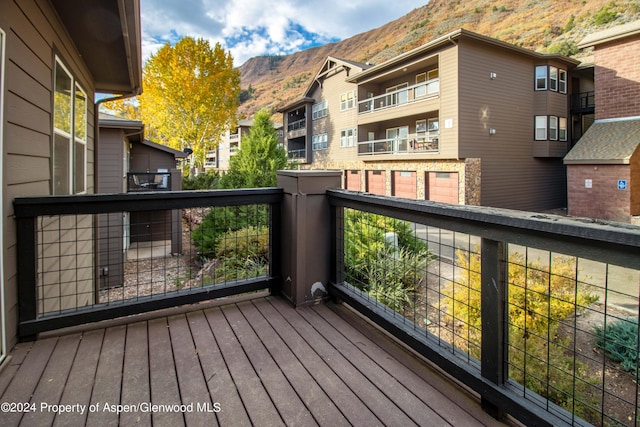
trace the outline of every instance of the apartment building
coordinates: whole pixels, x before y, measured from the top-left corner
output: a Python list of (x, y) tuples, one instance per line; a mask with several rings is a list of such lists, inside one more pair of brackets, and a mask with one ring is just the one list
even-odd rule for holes
[(593, 48), (595, 88), (595, 122), (571, 150), (564, 159), (567, 168), (568, 184), (568, 213), (573, 216), (587, 217), (625, 222), (640, 223), (640, 138), (640, 69), (636, 61), (628, 59), (640, 56), (640, 20), (589, 35), (578, 45), (583, 48)]
[(330, 57), (323, 64), (312, 83), (300, 99), (279, 109), (283, 116), (286, 146), (291, 157), (299, 162), (301, 168), (343, 170), (345, 188), (379, 194), (461, 204), (481, 205), (526, 210), (545, 210), (566, 206), (566, 177), (562, 159), (570, 148), (573, 116), (570, 99), (572, 85), (589, 87), (589, 73), (577, 72), (578, 61), (559, 55), (541, 54), (463, 29), (459, 29), (378, 65), (363, 64)]
[[(237, 153), (241, 146), (242, 140), (248, 137), (253, 124), (253, 120), (240, 119), (236, 127), (232, 129), (228, 129), (222, 137), (216, 149), (208, 151), (205, 160), (204, 167), (205, 171), (212, 170), (218, 170), (225, 171), (229, 169), (230, 158)], [(282, 124), (278, 123), (274, 123), (280, 142), (282, 142), (283, 133), (282, 132)]]

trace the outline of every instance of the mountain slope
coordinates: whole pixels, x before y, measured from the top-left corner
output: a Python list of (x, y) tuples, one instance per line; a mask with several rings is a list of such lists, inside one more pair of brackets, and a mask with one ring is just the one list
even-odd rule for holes
[(251, 58), (240, 67), (243, 101), (239, 109), (240, 116), (249, 117), (261, 107), (278, 108), (301, 97), (324, 60), (329, 56), (363, 62), (380, 63), (456, 29), (462, 28), (541, 52), (557, 52), (579, 56), (575, 45), (587, 34), (612, 26), (640, 19), (640, 0), (617, 1), (605, 0), (505, 0), (501, 1), (481, 0), (432, 0), (427, 4), (412, 11), (403, 17), (370, 31), (356, 35), (348, 39), (284, 56), (264, 56)]

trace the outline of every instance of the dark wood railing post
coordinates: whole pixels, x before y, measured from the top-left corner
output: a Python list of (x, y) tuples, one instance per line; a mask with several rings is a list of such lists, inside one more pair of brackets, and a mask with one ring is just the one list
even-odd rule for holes
[[(497, 385), (503, 385), (506, 378), (505, 372), (506, 366), (506, 346), (505, 339), (507, 335), (506, 327), (507, 323), (505, 309), (507, 293), (507, 256), (505, 243), (483, 238), (481, 242), (481, 313), (482, 325), (481, 330), (482, 334), (481, 351), (481, 375), (488, 380)], [(486, 412), (499, 419), (503, 418), (505, 412), (495, 402), (491, 402), (482, 396), (482, 407)]]
[[(37, 258), (37, 225), (36, 218), (32, 217), (16, 217), (17, 241), (17, 271), (19, 324), (26, 322), (35, 320), (37, 316), (37, 298), (36, 294), (37, 278), (37, 270), (36, 266)], [(18, 333), (21, 340), (32, 340), (36, 338), (35, 335), (30, 334), (24, 335), (19, 329)]]
[(279, 187), (283, 188), (284, 194), (282, 205), (282, 231), (281, 250), (282, 295), (296, 306), (313, 303), (328, 297), (328, 286), (332, 278), (331, 242), (332, 238), (329, 232), (331, 224), (331, 216), (326, 190), (341, 188), (341, 171), (300, 170), (298, 171), (279, 171), (277, 178)]

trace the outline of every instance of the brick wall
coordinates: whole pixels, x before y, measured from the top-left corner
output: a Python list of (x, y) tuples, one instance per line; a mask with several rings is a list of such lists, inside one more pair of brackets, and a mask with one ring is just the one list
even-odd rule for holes
[[(569, 216), (587, 217), (624, 222), (630, 222), (630, 197), (631, 192), (629, 188), (630, 178), (630, 169), (628, 165), (568, 165), (567, 169), (568, 183), (568, 212)], [(627, 180), (627, 190), (618, 190), (618, 180)], [(591, 188), (586, 188), (584, 180), (591, 180)]]
[(596, 119), (601, 119), (640, 116), (640, 66), (638, 66), (638, 58), (640, 58), (640, 35), (596, 46), (594, 54), (595, 64), (595, 79)]

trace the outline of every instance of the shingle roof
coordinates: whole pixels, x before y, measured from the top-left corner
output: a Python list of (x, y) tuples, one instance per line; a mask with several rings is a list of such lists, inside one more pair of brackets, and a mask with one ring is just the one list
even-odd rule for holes
[(593, 46), (633, 35), (640, 34), (640, 21), (636, 21), (617, 26), (586, 36), (577, 46), (581, 48), (585, 48)]
[(564, 164), (577, 164), (581, 163), (600, 164), (627, 164), (640, 143), (640, 117), (624, 119), (599, 120), (594, 123), (564, 158)]

